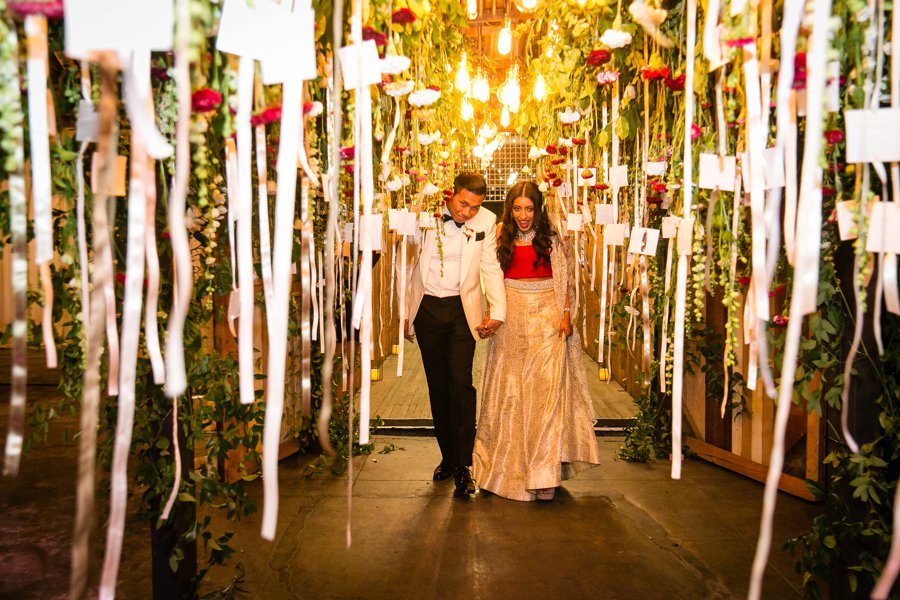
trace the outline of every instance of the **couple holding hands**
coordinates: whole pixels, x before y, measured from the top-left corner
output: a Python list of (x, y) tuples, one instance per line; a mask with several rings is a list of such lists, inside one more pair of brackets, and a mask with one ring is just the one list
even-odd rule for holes
[[(443, 457), (433, 475), (434, 481), (455, 477), (455, 496), (468, 497), (480, 488), (506, 498), (524, 501), (552, 499), (559, 482), (600, 461), (593, 425), (593, 411), (582, 364), (580, 339), (571, 322), (574, 279), (566, 242), (549, 221), (541, 192), (534, 182), (518, 182), (508, 192), (500, 224), (492, 212), (480, 207), (488, 190), (484, 178), (475, 173), (461, 173), (455, 178), (453, 196), (447, 200), (436, 228), (426, 230), (409, 282), (406, 339), (418, 341), (426, 375), (435, 433)], [(476, 434), (476, 391), (472, 384), (473, 356), (477, 339), (489, 339), (482, 386), (482, 405)]]

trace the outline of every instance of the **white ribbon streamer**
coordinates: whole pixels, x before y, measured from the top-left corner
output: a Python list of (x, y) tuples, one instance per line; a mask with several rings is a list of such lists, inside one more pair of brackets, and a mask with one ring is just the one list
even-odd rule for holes
[[(254, 403), (253, 329), (254, 291), (252, 244), (252, 222), (251, 134), (250, 121), (254, 76), (254, 59), (242, 55), (239, 60), (238, 77), (238, 104), (236, 117), (238, 177), (236, 226), (237, 239), (238, 291), (240, 306), (238, 329), (239, 391), (241, 405)], [(293, 224), (292, 214), (288, 219)], [(287, 132), (282, 132), (282, 139)]]
[(267, 179), (267, 164), (265, 130), (264, 125), (257, 125), (255, 129), (256, 158), (258, 197), (259, 248), (267, 321), (268, 335), (272, 334), (271, 322), (272, 308), (271, 304), (273, 295), (271, 245), (269, 217), (269, 205)]

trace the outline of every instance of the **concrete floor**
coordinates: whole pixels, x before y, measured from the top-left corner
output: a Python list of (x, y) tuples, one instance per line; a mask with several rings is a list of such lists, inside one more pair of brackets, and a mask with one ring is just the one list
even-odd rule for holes
[[(243, 549), (227, 569), (212, 570), (202, 591), (210, 591), (230, 580), (235, 563), (242, 562), (246, 572), (241, 598), (279, 599), (284, 598), (465, 598), (469, 599), (544, 598), (667, 599), (744, 598), (758, 525), (762, 485), (699, 460), (687, 460), (681, 482), (668, 479), (669, 463), (630, 464), (614, 460), (617, 438), (598, 438), (604, 464), (568, 481), (552, 503), (519, 503), (483, 493), (467, 500), (453, 499), (451, 481), (435, 483), (429, 479), (440, 454), (433, 437), (376, 437), (376, 453), (355, 461), (351, 549), (346, 549), (347, 480), (324, 475), (307, 480), (301, 475), (309, 457), (291, 457), (280, 464), (281, 502), (277, 539), (269, 543), (259, 538), (260, 514), (236, 523), (218, 524), (235, 533), (234, 545)], [(69, 550), (74, 509), (75, 447), (52, 441), (24, 457), (19, 479), (0, 478), (0, 598), (67, 598)], [(792, 558), (778, 549), (783, 540), (806, 529), (820, 507), (782, 494), (777, 509), (774, 550), (766, 576), (764, 598), (800, 597)], [(150, 598), (149, 536), (146, 524), (133, 522), (127, 527), (118, 598)], [(255, 480), (249, 488), (261, 507), (261, 482)], [(401, 448), (386, 454), (377, 453), (389, 443)]]

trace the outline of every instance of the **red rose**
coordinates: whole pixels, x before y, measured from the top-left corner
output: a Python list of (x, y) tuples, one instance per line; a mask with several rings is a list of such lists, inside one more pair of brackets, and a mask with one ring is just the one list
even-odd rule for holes
[(553, 145), (547, 145), (545, 149), (548, 154), (557, 154), (557, 147)]
[(341, 159), (347, 161), (355, 159), (355, 146), (350, 146), (348, 147), (342, 147), (340, 150), (340, 155)]
[(191, 99), (192, 111), (196, 113), (206, 113), (215, 111), (222, 101), (222, 97), (220, 93), (210, 88), (201, 88), (194, 92)]
[(741, 285), (749, 285), (750, 281), (751, 281), (750, 277), (742, 276), (737, 278), (737, 282)]
[(430, 85), (426, 87), (428, 88), (427, 89), (440, 92), (441, 90), (439, 86), (435, 85)]
[(603, 190), (607, 190), (609, 187), (607, 184), (603, 183), (599, 183), (594, 185), (595, 189), (603, 191)]
[(166, 81), (170, 80), (168, 73), (167, 67), (152, 66), (151, 69), (151, 79), (157, 81)]
[(783, 328), (787, 326), (788, 322), (787, 318), (781, 315), (776, 315), (772, 317), (772, 322), (775, 326)]
[(398, 24), (403, 25), (407, 24), (412, 23), (416, 21), (416, 17), (414, 13), (408, 8), (403, 8), (393, 12), (392, 18), (392, 22)]
[(314, 103), (309, 101), (303, 103), (303, 109), (302, 111), (304, 115), (308, 114), (313, 108), (314, 107)]
[(586, 59), (586, 66), (599, 66), (604, 64), (609, 61), (611, 55), (609, 51), (601, 49), (597, 49), (590, 52)]
[(792, 86), (795, 89), (801, 89), (806, 87), (807, 76), (806, 59), (806, 53), (802, 52), (798, 52), (795, 56), (794, 61), (795, 74)]
[(834, 196), (835, 194), (835, 190), (833, 187), (827, 186), (823, 186), (822, 189), (822, 194), (824, 198), (830, 198)]
[(562, 185), (562, 180), (558, 178), (556, 180), (555, 178), (551, 184), (554, 187), (558, 187)]
[(683, 74), (675, 78), (668, 78), (665, 80), (665, 84), (670, 90), (675, 91), (683, 91), (685, 86), (685, 75)]
[(577, 138), (573, 138), (572, 141), (573, 145), (578, 146), (582, 146), (586, 144), (586, 140), (585, 139)]
[(382, 33), (371, 27), (368, 26), (363, 28), (362, 33), (362, 37), (364, 41), (373, 40), (375, 41), (377, 47), (386, 46), (387, 42), (387, 36), (383, 33)]
[(769, 297), (773, 297), (777, 294), (782, 292), (785, 290), (785, 286), (786, 285), (782, 284), (780, 285), (775, 287), (768, 295)]
[(563, 156), (566, 156), (568, 153), (568, 148), (567, 148), (563, 146), (558, 149), (559, 154)]
[(250, 119), (251, 126), (255, 127), (263, 124), (263, 126), (281, 119), (281, 112), (282, 110), (280, 106), (273, 106), (265, 109), (256, 115), (251, 116), (251, 121)]
[(551, 164), (556, 165), (558, 165), (563, 163), (567, 160), (564, 158), (558, 158), (551, 161)]
[(660, 181), (651, 181), (650, 184), (653, 192), (657, 194), (664, 194), (667, 190), (666, 184)]
[(643, 79), (648, 81), (651, 80), (664, 79), (668, 77), (670, 73), (669, 69), (666, 65), (656, 68), (644, 65), (646, 66), (641, 67), (641, 72)]
[(843, 141), (844, 135), (842, 131), (834, 129), (835, 130), (829, 130), (824, 132), (825, 141), (829, 144), (834, 144)]

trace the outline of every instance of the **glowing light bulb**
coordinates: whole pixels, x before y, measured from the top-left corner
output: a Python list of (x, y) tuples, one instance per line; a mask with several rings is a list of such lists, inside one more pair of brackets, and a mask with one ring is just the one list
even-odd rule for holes
[(455, 84), (457, 89), (462, 92), (466, 92), (469, 88), (470, 80), (467, 63), (467, 57), (465, 52), (463, 52), (458, 68), (455, 80)]
[(505, 128), (509, 126), (510, 122), (510, 113), (507, 107), (505, 106), (501, 109), (500, 122), (501, 126)]
[(536, 79), (534, 84), (533, 91), (533, 96), (536, 100), (540, 101), (544, 99), (547, 94), (545, 81), (542, 75), (539, 74)]
[(490, 93), (489, 84), (484, 73), (483, 68), (478, 74), (476, 78), (472, 83), (471, 90), (471, 96), (475, 99), (481, 102), (485, 102), (489, 99)]
[(503, 28), (498, 35), (497, 46), (497, 52), (501, 55), (505, 55), (510, 54), (512, 42), (511, 22), (507, 19)]
[(460, 111), (460, 115), (463, 121), (467, 122), (472, 120), (474, 116), (474, 108), (468, 99), (464, 99), (461, 105)]
[(478, 15), (478, 0), (467, 0), (467, 16), (469, 20), (477, 19)]
[(529, 11), (534, 10), (537, 6), (537, 0), (521, 0), (521, 6), (525, 11)]

